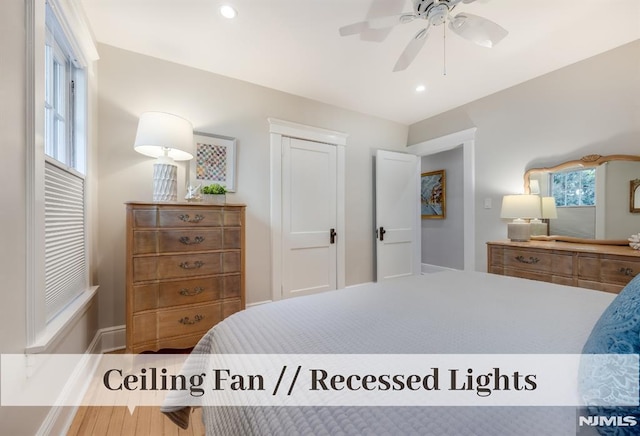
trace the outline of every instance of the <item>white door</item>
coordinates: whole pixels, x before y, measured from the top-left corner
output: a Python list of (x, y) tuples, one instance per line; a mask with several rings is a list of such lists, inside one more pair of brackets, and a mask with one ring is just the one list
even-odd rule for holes
[(282, 296), (284, 298), (337, 289), (337, 239), (340, 235), (335, 234), (337, 226), (337, 152), (335, 146), (311, 141), (282, 137), (282, 232)]
[(376, 248), (377, 264), (377, 280), (381, 281), (385, 279), (415, 274), (419, 269), (419, 242), (416, 237), (419, 218), (419, 157), (414, 155), (378, 150), (376, 154), (376, 226), (377, 244)]

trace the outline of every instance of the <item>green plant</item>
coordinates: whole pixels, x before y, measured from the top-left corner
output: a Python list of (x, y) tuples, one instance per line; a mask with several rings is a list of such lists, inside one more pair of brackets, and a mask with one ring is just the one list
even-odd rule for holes
[(212, 194), (217, 195), (226, 194), (226, 188), (223, 186), (219, 184), (215, 183), (204, 187), (202, 189), (202, 193), (205, 194)]

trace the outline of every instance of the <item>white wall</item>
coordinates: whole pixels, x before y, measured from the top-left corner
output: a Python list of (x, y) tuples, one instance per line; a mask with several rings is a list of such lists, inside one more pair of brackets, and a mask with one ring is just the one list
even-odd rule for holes
[[(124, 324), (125, 292), (125, 202), (129, 200), (150, 200), (152, 195), (152, 160), (134, 152), (133, 145), (139, 115), (143, 112), (153, 110), (175, 113), (190, 120), (195, 130), (234, 137), (238, 139), (238, 167), (237, 192), (228, 196), (228, 201), (247, 204), (247, 300), (248, 304), (271, 299), (270, 270), (269, 126), (267, 118), (272, 117), (348, 133), (346, 152), (346, 228), (347, 285), (373, 281), (372, 166), (372, 150), (376, 148), (403, 150), (407, 142), (408, 126), (360, 114), (248, 83), (101, 44), (99, 65), (100, 83), (99, 89), (100, 265), (100, 326), (105, 327)], [(178, 180), (184, 180), (184, 164), (179, 169)], [(179, 182), (179, 195), (183, 195), (184, 187)]]
[[(486, 271), (486, 241), (506, 239), (506, 223), (499, 219), (501, 199), (504, 194), (523, 192), (523, 175), (528, 168), (543, 167), (591, 154), (639, 154), (640, 134), (640, 61), (640, 40), (631, 43), (449, 111), (410, 126), (408, 144), (414, 144), (472, 127), (477, 127), (475, 147), (476, 154), (476, 270)], [(483, 209), (484, 198), (492, 199), (493, 209)]]
[(464, 270), (464, 203), (463, 180), (463, 151), (462, 146), (454, 149), (422, 157), (422, 172), (426, 172), (445, 169), (445, 189), (446, 213), (445, 219), (422, 219), (421, 224), (422, 229), (421, 260), (423, 264), (433, 265), (456, 269)]

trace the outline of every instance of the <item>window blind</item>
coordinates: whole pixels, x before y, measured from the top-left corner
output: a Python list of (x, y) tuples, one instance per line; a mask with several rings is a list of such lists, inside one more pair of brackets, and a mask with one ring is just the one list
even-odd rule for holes
[(53, 318), (78, 295), (87, 288), (87, 277), (85, 236), (84, 179), (51, 163), (46, 160), (45, 165), (45, 301), (47, 322)]

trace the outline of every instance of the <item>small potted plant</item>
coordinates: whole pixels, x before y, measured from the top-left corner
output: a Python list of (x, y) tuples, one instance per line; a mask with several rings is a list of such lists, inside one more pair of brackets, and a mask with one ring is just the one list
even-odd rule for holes
[(225, 204), (226, 200), (226, 188), (219, 184), (215, 183), (202, 188), (203, 200), (208, 203), (217, 204)]

